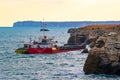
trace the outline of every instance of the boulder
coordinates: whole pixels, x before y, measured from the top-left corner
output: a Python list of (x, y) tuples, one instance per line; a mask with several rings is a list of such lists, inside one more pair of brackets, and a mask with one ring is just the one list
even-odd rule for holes
[(113, 74), (120, 75), (120, 65), (119, 58), (116, 56), (111, 56), (106, 52), (104, 48), (93, 48), (90, 52), (84, 65), (84, 69), (83, 69), (86, 75), (87, 74), (93, 73), (96, 74)]
[(110, 67), (111, 63), (110, 65), (109, 55), (104, 51), (104, 48), (100, 48), (94, 47), (89, 53), (89, 54), (86, 61), (84, 65), (84, 69), (83, 69), (86, 74), (94, 73), (98, 73), (96, 74), (101, 73), (109, 73), (109, 72), (111, 68)]

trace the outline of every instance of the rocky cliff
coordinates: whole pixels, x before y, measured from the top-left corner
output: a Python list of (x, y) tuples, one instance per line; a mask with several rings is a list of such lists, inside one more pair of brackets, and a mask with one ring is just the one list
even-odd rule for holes
[[(67, 32), (69, 32), (71, 36), (69, 39), (71, 39), (67, 42), (74, 41), (71, 37), (75, 36), (75, 34), (80, 35), (77, 37), (79, 40), (79, 36), (83, 35), (87, 38), (89, 39), (91, 47), (91, 49), (86, 60), (85, 65), (84, 63), (84, 67), (83, 69), (86, 74), (96, 73), (97, 74), (113, 74), (120, 75), (120, 24), (116, 24), (112, 25), (112, 24), (110, 25), (91, 25), (81, 28), (75, 29), (71, 29)], [(81, 42), (81, 40), (78, 41)]]
[(119, 35), (114, 33), (112, 33), (108, 34), (109, 35), (103, 37), (99, 37), (96, 41), (94, 46), (90, 51), (86, 60), (84, 67), (84, 72), (87, 74), (93, 73), (104, 74), (113, 74), (120, 75), (120, 37)]

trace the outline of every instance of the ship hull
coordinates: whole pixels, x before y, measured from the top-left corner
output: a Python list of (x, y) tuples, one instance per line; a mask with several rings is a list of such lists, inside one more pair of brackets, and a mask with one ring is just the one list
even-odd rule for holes
[(83, 49), (78, 49), (66, 50), (58, 50), (60, 49), (56, 50), (49, 50), (49, 49), (44, 51), (40, 49), (29, 49), (28, 51), (24, 50), (20, 50), (18, 49), (14, 52), (24, 54), (52, 54), (65, 52), (74, 51), (81, 50)]
[(63, 47), (52, 49), (54, 48), (31, 48), (27, 49), (23, 48), (16, 49), (15, 53), (16, 51), (16, 53), (29, 54), (52, 54), (66, 52), (73, 51), (85, 49), (86, 46), (84, 45), (85, 46), (78, 47), (74, 48), (76, 47), (70, 48), (72, 47)]

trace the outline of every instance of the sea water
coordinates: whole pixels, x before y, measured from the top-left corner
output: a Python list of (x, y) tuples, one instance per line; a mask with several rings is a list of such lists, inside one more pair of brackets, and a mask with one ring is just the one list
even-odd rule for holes
[[(15, 27), (13, 28), (0, 28), (0, 80), (120, 80), (120, 77), (115, 75), (104, 75), (106, 74), (98, 75), (93, 74), (87, 75), (85, 75), (83, 71), (83, 67), (88, 54), (84, 53), (81, 53), (81, 51), (75, 51), (62, 53), (54, 54), (34, 54), (36, 55), (30, 54), (17, 54), (15, 53), (15, 49), (22, 47), (23, 47), (24, 42), (29, 41), (30, 36), (33, 40), (42, 35), (44, 34), (40, 32), (40, 28), (38, 27)], [(54, 28), (56, 27), (52, 27), (48, 29), (51, 31), (43, 33), (45, 34), (49, 37), (51, 37), (55, 40), (57, 40), (59, 44), (57, 45), (62, 45), (66, 43), (69, 37), (69, 35), (67, 32), (70, 27), (60, 27)]]

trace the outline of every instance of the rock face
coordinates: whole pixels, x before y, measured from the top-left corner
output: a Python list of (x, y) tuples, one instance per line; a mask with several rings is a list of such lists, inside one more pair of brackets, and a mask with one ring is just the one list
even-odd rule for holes
[(75, 41), (74, 37), (77, 32), (78, 37), (77, 35), (77, 40), (80, 44), (81, 43), (83, 39), (79, 39), (80, 36), (83, 35), (84, 35), (85, 38), (89, 40), (89, 42), (91, 49), (88, 54), (88, 56), (84, 65), (84, 68), (83, 69), (86, 74), (92, 74), (90, 73), (95, 74), (93, 73), (98, 74), (113, 74), (120, 75), (120, 24), (114, 24), (108, 25), (109, 24), (105, 25), (92, 25), (86, 26), (82, 28), (75, 29), (71, 29), (69, 30), (70, 36), (69, 41), (68, 39), (68, 43), (74, 43)]
[(80, 44), (84, 43), (87, 38), (85, 35), (79, 34), (81, 35), (78, 34), (76, 35), (74, 35), (69, 38), (68, 43), (69, 44)]
[(86, 62), (84, 66), (84, 71), (86, 74), (95, 73), (109, 73), (110, 69), (110, 62), (108, 57), (110, 56), (106, 53), (105, 53), (104, 49), (98, 48), (93, 48), (90, 52), (87, 58)]
[(119, 35), (118, 35), (115, 33), (110, 33), (110, 35), (103, 37), (99, 37), (96, 41), (94, 46), (90, 51), (86, 61), (84, 65), (84, 69), (83, 69), (86, 74), (94, 73), (99, 74), (113, 74), (120, 75), (120, 39)]

